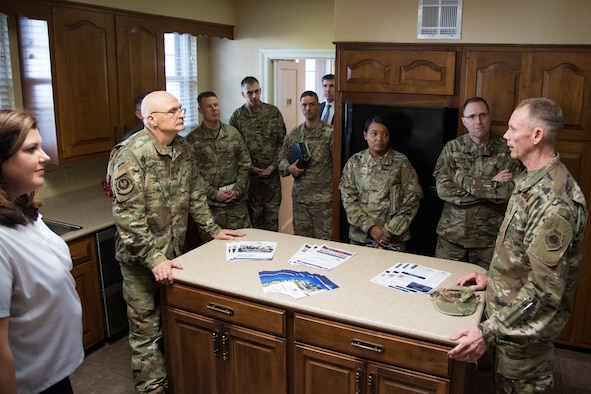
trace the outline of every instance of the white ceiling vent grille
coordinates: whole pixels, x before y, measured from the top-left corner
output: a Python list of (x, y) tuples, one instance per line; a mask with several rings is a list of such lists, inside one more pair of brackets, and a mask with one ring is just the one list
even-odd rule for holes
[(418, 13), (417, 38), (422, 39), (461, 39), (462, 0), (418, 0)]

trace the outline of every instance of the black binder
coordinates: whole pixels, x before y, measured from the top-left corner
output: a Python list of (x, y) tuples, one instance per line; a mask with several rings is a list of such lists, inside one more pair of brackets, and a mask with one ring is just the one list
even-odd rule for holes
[(289, 163), (292, 164), (297, 160), (299, 160), (297, 167), (300, 168), (305, 168), (310, 160), (311, 158), (307, 146), (305, 142), (296, 142), (296, 143), (289, 154), (288, 159)]

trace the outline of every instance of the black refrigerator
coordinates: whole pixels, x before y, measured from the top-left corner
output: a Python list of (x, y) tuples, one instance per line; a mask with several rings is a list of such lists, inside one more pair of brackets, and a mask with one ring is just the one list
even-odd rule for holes
[[(417, 173), (425, 196), (421, 201), (419, 210), (411, 225), (411, 239), (407, 245), (407, 252), (430, 256), (434, 254), (436, 242), (436, 228), (442, 209), (443, 203), (437, 195), (433, 173), (438, 156), (446, 142), (456, 137), (457, 133), (458, 109), (451, 108), (401, 107), (345, 103), (343, 114), (343, 145), (341, 163), (341, 169), (350, 156), (368, 147), (363, 137), (364, 122), (372, 115), (381, 115), (387, 119), (391, 134), (390, 139), (391, 146), (408, 157)], [(340, 233), (341, 241), (348, 242), (348, 224), (346, 216), (341, 204), (341, 224)]]

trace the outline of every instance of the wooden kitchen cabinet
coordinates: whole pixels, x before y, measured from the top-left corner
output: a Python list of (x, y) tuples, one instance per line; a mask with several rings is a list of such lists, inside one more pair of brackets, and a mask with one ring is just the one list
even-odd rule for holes
[(104, 337), (104, 333), (98, 281), (98, 275), (94, 236), (90, 235), (68, 242), (73, 263), (73, 267), (71, 273), (75, 280), (76, 284), (76, 289), (79, 296), (82, 307), (83, 335), (83, 345), (85, 350), (101, 341)]
[(228, 394), (287, 393), (287, 346), (285, 336), (285, 311), (260, 305), (181, 285), (175, 284), (165, 288), (164, 294), (166, 309), (164, 320), (166, 335), (167, 360), (172, 391), (176, 393), (224, 393)]
[(55, 107), (58, 153), (58, 161), (110, 151), (125, 132), (136, 125), (138, 121), (133, 114), (133, 100), (140, 92), (164, 88), (164, 39), (157, 20), (149, 17), (129, 17), (80, 7), (52, 6), (52, 45)]
[(469, 380), (461, 379), (451, 382), (452, 367), (462, 369), (465, 365), (454, 364), (447, 356), (448, 348), (442, 346), (405, 338), (304, 315), (296, 314), (294, 321), (295, 330), (295, 370), (294, 385), (296, 394), (319, 394), (328, 392), (389, 394), (404, 392), (415, 392), (439, 394), (462, 392), (467, 388), (463, 385)]

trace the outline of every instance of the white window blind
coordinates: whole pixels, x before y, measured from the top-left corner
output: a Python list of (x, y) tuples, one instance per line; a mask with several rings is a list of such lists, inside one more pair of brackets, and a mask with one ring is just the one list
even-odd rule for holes
[(418, 11), (417, 38), (422, 39), (461, 39), (462, 4), (462, 0), (419, 0)]
[(24, 17), (19, 17), (18, 22), (20, 47), (22, 51), (21, 62), (24, 106), (36, 116), (39, 128), (42, 132), (44, 137), (44, 144), (50, 144), (54, 143), (47, 137), (56, 135), (51, 64), (50, 57), (48, 21), (31, 19)]
[(11, 65), (10, 50), (8, 31), (8, 19), (7, 15), (0, 13), (0, 109), (15, 109), (14, 89)]
[(198, 125), (198, 121), (197, 98), (198, 94), (197, 75), (197, 37), (189, 34), (169, 33), (165, 33), (165, 58), (166, 90), (177, 97), (183, 107), (186, 108), (185, 125), (185, 130), (180, 134), (185, 135)]

